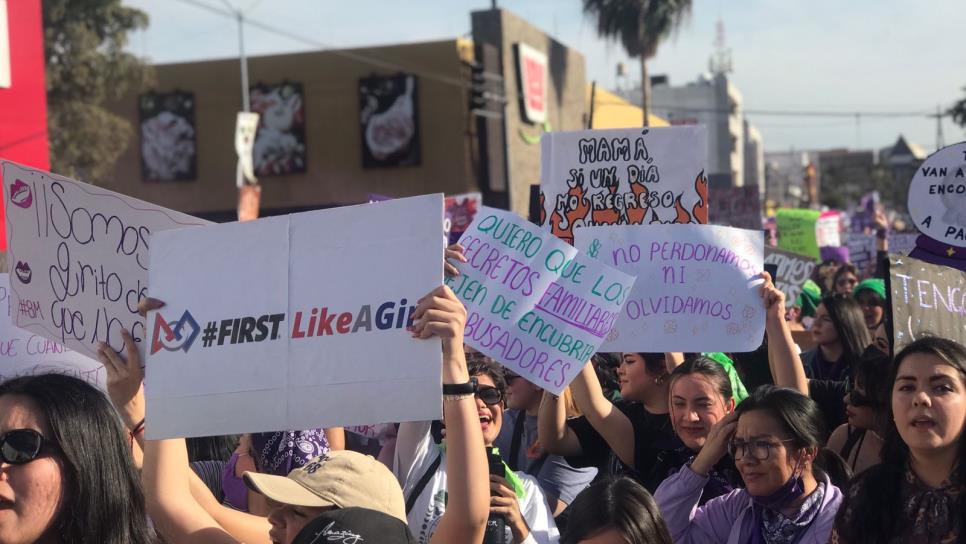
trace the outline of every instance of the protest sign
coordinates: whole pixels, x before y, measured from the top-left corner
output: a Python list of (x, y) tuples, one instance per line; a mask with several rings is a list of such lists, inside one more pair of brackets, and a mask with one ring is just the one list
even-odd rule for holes
[(572, 244), (575, 227), (598, 225), (668, 223), (708, 223), (708, 185), (706, 177), (707, 137), (704, 126), (599, 130), (544, 133), (541, 140), (541, 217), (547, 220), (540, 223), (558, 237)]
[[(100, 363), (51, 340), (14, 326), (11, 320), (0, 318), (0, 382), (19, 376), (52, 373), (59, 373), (74, 376), (104, 390), (106, 374)], [(10, 316), (9, 274), (0, 273), (0, 309)]]
[(816, 242), (820, 248), (825, 247), (839, 247), (842, 245), (841, 238), (841, 224), (842, 226), (841, 214), (839, 211), (830, 210), (821, 213), (816, 224)]
[(852, 232), (848, 236), (847, 244), (849, 255), (849, 260), (859, 271), (863, 277), (868, 277), (872, 276), (875, 270), (876, 248), (876, 238), (874, 234), (868, 234)]
[(444, 203), (444, 232), (448, 237), (448, 244), (456, 243), (472, 222), (474, 217), (482, 203), (482, 194), (477, 192), (450, 196), (446, 197)]
[(121, 328), (130, 330), (138, 342), (144, 338), (144, 322), (137, 312), (137, 304), (147, 291), (149, 244), (153, 234), (163, 230), (208, 224), (203, 220), (97, 187), (3, 160), (2, 169), (11, 273), (12, 318), (15, 325), (65, 345), (95, 359), (97, 342), (104, 341), (120, 352), (123, 346)]
[(755, 230), (762, 229), (761, 205), (759, 197), (758, 185), (747, 185), (742, 187), (725, 187), (712, 189), (709, 208), (710, 214), (710, 223), (720, 225)]
[(698, 352), (703, 351), (744, 352), (755, 350), (763, 340), (765, 311), (759, 292), (761, 281), (757, 276), (763, 271), (763, 232), (711, 225), (585, 227), (577, 230), (576, 247), (627, 273), (637, 275), (637, 280), (616, 326), (601, 347), (602, 351)]
[(888, 235), (888, 250), (890, 254), (896, 254), (907, 255), (916, 248), (916, 240), (921, 235), (917, 232), (907, 233), (909, 232), (890, 232)]
[(917, 229), (929, 237), (943, 244), (960, 248), (966, 248), (966, 141), (940, 149), (931, 155), (917, 170), (910, 183), (908, 195), (908, 211)]
[(889, 289), (891, 302), (893, 333), (893, 349), (896, 353), (906, 345), (923, 336), (930, 335), (945, 337), (962, 343), (966, 337), (966, 273), (952, 268), (931, 264), (908, 257), (890, 255)]
[(576, 249), (517, 215), (483, 206), (477, 214), (477, 218), (460, 240), (467, 263), (455, 263), (461, 275), (447, 278), (446, 282), (463, 302), (468, 312), (464, 341), (540, 387), (558, 395), (573, 380), (610, 331), (634, 282), (634, 278), (580, 253)]
[[(440, 418), (441, 348), (439, 339), (417, 340), (408, 331), (417, 299), (442, 284), (442, 195), (437, 194), (194, 229), (165, 231), (154, 236), (151, 249), (150, 294), (165, 301), (167, 306), (149, 315), (149, 344), (145, 387), (151, 437), (194, 436), (433, 419)], [(259, 247), (259, 259), (251, 259), (250, 247)]]
[(820, 258), (819, 246), (816, 234), (817, 225), (821, 212), (813, 210), (801, 209), (791, 209), (783, 208), (776, 211), (776, 222), (778, 233), (778, 247), (784, 250), (808, 256), (816, 260)]
[(766, 246), (764, 250), (764, 263), (777, 265), (777, 276), (773, 279), (777, 288), (781, 290), (786, 296), (786, 307), (793, 306), (799, 295), (806, 280), (810, 278), (816, 264), (815, 260), (810, 257)]

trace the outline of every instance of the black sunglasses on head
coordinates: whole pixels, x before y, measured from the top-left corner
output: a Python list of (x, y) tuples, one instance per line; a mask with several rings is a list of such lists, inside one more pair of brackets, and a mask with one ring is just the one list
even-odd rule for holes
[(37, 431), (32, 429), (15, 429), (0, 435), (0, 459), (7, 464), (20, 465), (28, 463), (38, 458), (46, 445), (53, 444)]

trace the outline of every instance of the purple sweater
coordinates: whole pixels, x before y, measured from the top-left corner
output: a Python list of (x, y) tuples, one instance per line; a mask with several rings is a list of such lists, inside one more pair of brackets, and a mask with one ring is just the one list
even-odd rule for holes
[[(701, 543), (741, 544), (748, 541), (753, 527), (752, 499), (745, 489), (737, 489), (726, 495), (713, 499), (699, 508), (698, 503), (707, 480), (686, 466), (665, 480), (656, 491), (655, 498), (668, 527), (672, 538), (676, 544)], [(827, 476), (823, 476), (826, 486), (826, 490), (821, 509), (814, 520), (797, 542), (804, 544), (826, 544), (829, 539), (837, 511), (842, 501), (842, 494), (838, 488), (832, 485)]]

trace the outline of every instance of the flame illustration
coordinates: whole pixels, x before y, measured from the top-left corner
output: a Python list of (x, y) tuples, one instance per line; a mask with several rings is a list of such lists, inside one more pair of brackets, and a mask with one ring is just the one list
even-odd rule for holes
[(692, 213), (695, 220), (701, 224), (708, 224), (708, 182), (702, 170), (695, 179), (695, 188), (696, 192), (699, 196), (699, 200), (692, 209)]
[(650, 224), (654, 224), (656, 223), (660, 225), (661, 221), (660, 219), (656, 213), (656, 211), (652, 209), (652, 218), (650, 222)]
[(545, 196), (544, 192), (541, 190), (539, 193), (539, 204), (540, 210), (539, 217), (539, 221), (538, 225), (543, 226), (546, 222)]
[(674, 223), (679, 223), (683, 224), (690, 223), (691, 219), (691, 215), (687, 211), (681, 204), (682, 195), (679, 195), (675, 201), (675, 208), (677, 215)]
[[(646, 213), (649, 208), (645, 205), (640, 208), (628, 208), (626, 212), (628, 224), (643, 224), (646, 218)], [(647, 202), (647, 197), (649, 193), (648, 189), (642, 184), (634, 183), (632, 182), (630, 187), (633, 194), (635, 195), (637, 202), (643, 204)]]

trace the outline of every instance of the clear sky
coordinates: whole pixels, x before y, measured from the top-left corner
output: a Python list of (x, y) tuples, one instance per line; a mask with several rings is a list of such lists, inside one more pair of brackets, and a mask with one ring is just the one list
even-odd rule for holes
[[(750, 119), (761, 131), (767, 150), (847, 148), (877, 148), (892, 144), (901, 133), (930, 152), (936, 147), (936, 121), (925, 116), (844, 118), (775, 116), (766, 111), (904, 112), (934, 112), (938, 104), (946, 108), (966, 93), (966, 47), (962, 43), (966, 6), (962, 0), (925, 0), (917, 3), (894, 0), (694, 0), (693, 15), (676, 37), (663, 44), (649, 66), (652, 75), (668, 74), (673, 85), (690, 81), (707, 68), (719, 17), (724, 23), (734, 66), (732, 78), (743, 98)], [(196, 0), (223, 9), (228, 5), (248, 11), (246, 16), (335, 48), (455, 38), (470, 35), (470, 11), (489, 8), (491, 0)], [(150, 28), (131, 37), (130, 50), (160, 63), (238, 56), (236, 22), (178, 0), (124, 0), (126, 4), (143, 10), (150, 15)], [(628, 59), (620, 45), (597, 38), (594, 22), (582, 14), (580, 0), (498, 0), (500, 8), (509, 9), (585, 55), (588, 77), (613, 90), (618, 84), (615, 66), (622, 61), (629, 67), (628, 85), (639, 80), (639, 64)], [(313, 49), (306, 43), (247, 27), (246, 48), (251, 56)], [(966, 139), (966, 132), (947, 118), (943, 124), (946, 145)]]

